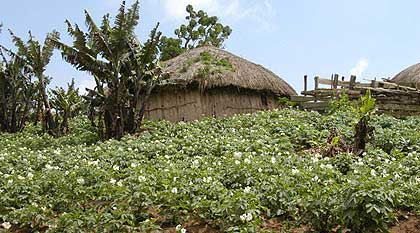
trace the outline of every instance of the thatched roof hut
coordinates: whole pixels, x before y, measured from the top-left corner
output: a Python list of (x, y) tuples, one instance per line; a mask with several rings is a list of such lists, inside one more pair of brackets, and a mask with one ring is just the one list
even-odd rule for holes
[(296, 94), (295, 90), (277, 75), (265, 68), (223, 50), (209, 46), (205, 46), (190, 50), (183, 54), (164, 63), (163, 71), (169, 73), (170, 78), (153, 92), (147, 105), (145, 117), (149, 119), (158, 120), (164, 119), (172, 121), (190, 121), (206, 116), (221, 117), (241, 113), (246, 113), (279, 107), (277, 97), (289, 97)]
[(398, 74), (394, 77), (391, 81), (400, 85), (413, 87), (419, 89), (420, 89), (420, 63), (409, 67)]

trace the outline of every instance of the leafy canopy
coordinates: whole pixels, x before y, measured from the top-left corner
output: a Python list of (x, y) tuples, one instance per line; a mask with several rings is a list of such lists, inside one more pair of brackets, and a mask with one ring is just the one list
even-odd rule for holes
[(151, 90), (159, 81), (161, 74), (158, 64), (158, 45), (161, 35), (158, 29), (159, 24), (153, 29), (147, 42), (142, 45), (135, 34), (135, 30), (139, 20), (139, 3), (137, 0), (130, 8), (126, 8), (125, 1), (120, 7), (113, 23), (111, 21), (109, 13), (104, 16), (100, 25), (96, 24), (90, 14), (85, 10), (85, 21), (88, 31), (84, 33), (77, 23), (73, 25), (67, 20), (68, 32), (74, 41), (72, 45), (67, 45), (57, 40), (54, 41), (55, 46), (62, 51), (63, 59), (81, 71), (86, 71), (93, 75), (96, 83), (94, 90), (88, 90), (90, 94), (86, 97), (91, 104), (91, 115), (93, 120), (98, 115), (98, 122), (99, 132), (105, 131), (103, 139), (120, 138), (127, 132), (134, 133), (142, 120), (142, 111), (146, 99)]
[(185, 51), (194, 48), (206, 45), (210, 45), (221, 48), (224, 42), (232, 34), (232, 30), (229, 26), (225, 26), (219, 22), (219, 18), (216, 16), (210, 16), (205, 12), (203, 10), (195, 11), (192, 5), (188, 5), (186, 8), (187, 14), (186, 19), (189, 23), (181, 25), (175, 32), (176, 38), (163, 36), (159, 46), (161, 53), (161, 60), (163, 61), (168, 60), (179, 55)]

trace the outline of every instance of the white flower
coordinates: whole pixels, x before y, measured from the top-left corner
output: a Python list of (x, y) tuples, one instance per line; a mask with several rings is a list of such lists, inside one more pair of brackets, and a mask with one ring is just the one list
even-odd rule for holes
[(271, 163), (275, 164), (276, 163), (276, 159), (273, 155), (273, 157), (271, 157)]
[(171, 191), (172, 193), (177, 194), (178, 191), (176, 187), (174, 187)]
[(323, 168), (329, 169), (333, 169), (333, 166), (330, 164), (325, 164), (327, 165), (323, 165)]
[(240, 161), (236, 160), (235, 159), (235, 164), (238, 165), (240, 164)]
[(3, 222), (1, 226), (6, 229), (10, 229), (12, 225), (8, 222), (4, 222), (4, 224)]
[(18, 175), (18, 179), (20, 180), (24, 180), (26, 178), (22, 177), (24, 176)]
[(251, 187), (248, 186), (244, 188), (244, 193), (250, 193), (251, 191)]
[(118, 171), (120, 170), (120, 167), (118, 165), (114, 165), (113, 168), (113, 170)]
[(111, 179), (110, 182), (110, 184), (114, 185), (116, 182), (116, 180), (115, 179)]
[(371, 176), (376, 176), (376, 171), (373, 169), (372, 168), (370, 172)]
[(82, 178), (78, 178), (77, 181), (78, 184), (84, 184), (85, 182), (86, 181)]
[(133, 163), (135, 162), (131, 163), (131, 167), (134, 168), (136, 168), (138, 165), (138, 163)]
[(203, 180), (203, 182), (208, 183), (212, 182), (213, 178), (212, 180), (212, 177), (204, 177)]
[(89, 161), (88, 163), (89, 165), (98, 166), (99, 162), (100, 161), (96, 160), (94, 161)]
[(252, 161), (248, 158), (245, 158), (244, 162), (247, 164), (250, 164), (251, 162)]
[(177, 225), (176, 228), (176, 232), (186, 233), (188, 231), (180, 225)]
[(234, 152), (234, 154), (233, 154), (236, 159), (237, 159), (241, 158), (242, 154), (241, 152)]
[(252, 219), (252, 214), (250, 213), (246, 213), (240, 216), (241, 221), (246, 222), (250, 222)]
[(262, 168), (259, 168), (258, 171), (260, 173), (263, 171)]
[(293, 170), (292, 168), (292, 174), (295, 175), (300, 173), (300, 171), (299, 170), (294, 168)]
[(145, 182), (146, 181), (146, 177), (141, 175), (138, 177), (138, 180), (141, 182)]
[(316, 175), (313, 179), (312, 177), (312, 181), (315, 182), (319, 182), (319, 177), (317, 176)]
[(199, 161), (197, 160), (195, 160), (192, 162), (194, 166), (199, 166)]
[(118, 181), (117, 184), (117, 186), (122, 187), (123, 185), (122, 181)]

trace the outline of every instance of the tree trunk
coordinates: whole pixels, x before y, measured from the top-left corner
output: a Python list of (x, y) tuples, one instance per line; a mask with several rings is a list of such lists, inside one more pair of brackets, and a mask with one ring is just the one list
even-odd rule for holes
[(34, 124), (37, 125), (38, 123), (38, 122), (42, 121), (42, 109), (43, 111), (42, 99), (41, 95), (38, 96), (37, 105), (37, 110), (35, 115)]
[(40, 92), (42, 96), (43, 101), (46, 113), (45, 115), (45, 119), (47, 127), (48, 133), (52, 135), (52, 136), (56, 136), (56, 124), (53, 118), (52, 111), (51, 113), (51, 108), (47, 93), (46, 88), (44, 77), (42, 73), (40, 74), (38, 74), (39, 82)]
[(63, 118), (61, 126), (61, 131), (62, 135), (67, 135), (69, 131), (68, 123), (69, 113), (68, 111), (64, 111)]
[(368, 123), (369, 117), (365, 116), (360, 119), (356, 126), (356, 130), (354, 138), (353, 154), (360, 156), (365, 152), (367, 140), (368, 139), (369, 131)]

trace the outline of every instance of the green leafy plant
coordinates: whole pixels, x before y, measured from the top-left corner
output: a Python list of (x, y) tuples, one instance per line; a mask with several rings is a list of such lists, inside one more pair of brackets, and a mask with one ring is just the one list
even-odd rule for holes
[[(64, 90), (64, 88), (56, 88), (55, 90), (51, 90), (52, 96), (51, 100), (52, 104), (56, 110), (56, 121), (59, 126), (61, 135), (65, 135), (68, 134), (69, 128), (69, 119), (73, 118), (73, 117), (77, 116), (81, 108), (82, 101), (82, 97), (78, 93), (78, 87), (76, 89), (74, 79), (72, 82), (68, 84), (67, 89), (68, 90)], [(61, 118), (61, 123), (59, 122), (59, 118)]]
[(104, 16), (101, 25), (97, 25), (89, 13), (85, 10), (85, 20), (89, 32), (83, 32), (77, 24), (73, 25), (66, 20), (69, 34), (75, 40), (72, 46), (64, 44), (57, 39), (53, 40), (54, 46), (61, 50), (63, 59), (79, 70), (88, 72), (93, 75), (96, 85), (95, 90), (90, 90), (85, 99), (90, 102), (90, 114), (92, 122), (96, 117), (98, 131), (103, 139), (109, 139), (114, 138), (121, 139), (124, 135), (129, 133), (134, 134), (140, 129), (147, 101), (152, 91), (166, 76), (162, 72), (158, 62), (158, 45), (162, 34), (158, 30), (159, 23), (151, 32), (149, 39), (143, 44), (136, 38), (135, 29), (139, 20), (139, 3), (137, 0), (128, 10), (123, 2), (115, 18), (114, 24), (111, 23), (109, 14)]
[(210, 45), (221, 48), (225, 40), (229, 37), (232, 32), (231, 28), (220, 23), (218, 17), (214, 16), (208, 16), (208, 14), (202, 10), (198, 11), (198, 12), (194, 10), (192, 5), (187, 5), (186, 10), (189, 16), (186, 16), (187, 24), (181, 26), (174, 31), (177, 38), (174, 38), (163, 36), (159, 46), (161, 60), (165, 61), (175, 57), (187, 50), (205, 45)]
[(371, 117), (375, 111), (375, 103), (376, 101), (373, 97), (372, 99), (370, 90), (367, 90), (366, 94), (360, 99), (361, 106), (359, 108), (358, 117), (359, 115), (359, 120), (355, 127), (354, 143), (353, 148), (353, 153), (357, 155), (362, 155), (366, 148), (366, 144), (369, 140), (369, 136), (373, 130), (369, 126), (369, 121)]

